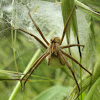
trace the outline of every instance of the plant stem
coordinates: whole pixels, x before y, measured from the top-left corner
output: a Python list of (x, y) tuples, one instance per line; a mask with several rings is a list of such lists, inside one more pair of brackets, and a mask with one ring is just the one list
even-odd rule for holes
[(100, 14), (93, 10), (88, 6), (84, 4), (77, 0), (74, 0), (77, 5), (93, 13), (100, 16)]
[[(38, 49), (35, 54), (34, 56), (33, 54), (33, 56), (29, 63), (24, 71), (24, 74), (28, 71), (33, 63), (37, 58), (38, 54), (39, 55), (41, 51), (42, 50)], [(9, 98), (9, 100), (14, 100), (14, 99), (18, 92), (20, 88), (21, 87), (20, 82), (18, 82), (15, 87), (12, 93)]]

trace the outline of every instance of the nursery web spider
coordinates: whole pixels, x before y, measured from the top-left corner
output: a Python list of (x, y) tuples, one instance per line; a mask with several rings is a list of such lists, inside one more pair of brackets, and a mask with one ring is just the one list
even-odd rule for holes
[[(21, 85), (23, 80), (24, 82), (24, 87), (25, 85), (25, 84), (31, 75), (37, 67), (41, 64), (44, 59), (48, 56), (48, 66), (51, 62), (50, 63), (51, 59), (55, 58), (59, 60), (59, 64), (62, 65), (67, 65), (71, 72), (77, 85), (79, 91), (80, 93), (80, 88), (78, 84), (77, 80), (71, 67), (66, 59), (65, 55), (66, 56), (72, 60), (76, 63), (82, 68), (86, 71), (91, 75), (93, 75), (84, 67), (75, 59), (70, 55), (63, 51), (62, 49), (71, 47), (76, 46), (80, 46), (84, 47), (84, 45), (76, 44), (72, 44), (64, 46), (61, 46), (62, 43), (64, 38), (66, 29), (68, 25), (70, 19), (76, 7), (76, 5), (75, 5), (72, 10), (66, 22), (63, 32), (61, 39), (58, 37), (53, 37), (50, 41), (50, 43), (47, 41), (42, 32), (37, 25), (33, 19), (29, 11), (28, 14), (33, 23), (43, 39), (46, 44), (46, 45), (36, 36), (20, 28), (17, 30), (19, 30), (32, 36), (42, 45), (45, 46), (43, 47), (47, 49), (46, 50), (35, 62), (29, 70), (21, 79), (20, 78)], [(24, 78), (27, 76), (27, 77), (25, 80)], [(29, 76), (26, 75), (30, 74), (29, 75)]]

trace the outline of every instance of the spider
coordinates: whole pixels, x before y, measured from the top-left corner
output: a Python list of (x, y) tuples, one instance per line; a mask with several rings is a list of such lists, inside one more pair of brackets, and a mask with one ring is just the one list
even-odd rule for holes
[[(59, 61), (59, 65), (61, 66), (63, 65), (67, 65), (71, 72), (78, 88), (78, 89), (80, 93), (80, 88), (74, 73), (71, 67), (66, 59), (65, 55), (66, 56), (72, 60), (76, 63), (82, 68), (86, 71), (91, 75), (92, 75), (91, 72), (90, 72), (84, 67), (75, 59), (70, 55), (63, 51), (62, 49), (67, 48), (69, 48), (75, 46), (80, 46), (84, 47), (84, 45), (76, 44), (72, 44), (64, 46), (61, 46), (62, 43), (65, 35), (65, 32), (66, 30), (71, 17), (76, 7), (76, 5), (73, 6), (75, 7), (73, 7), (71, 12), (66, 22), (63, 32), (61, 39), (59, 37), (55, 37), (51, 38), (50, 43), (47, 41), (42, 32), (33, 19), (29, 11), (28, 14), (34, 25), (40, 34), (46, 44), (46, 45), (36, 36), (20, 28), (17, 29), (19, 30), (30, 35), (31, 36), (33, 36), (45, 49), (46, 47), (46, 50), (35, 62), (31, 67), (27, 73), (20, 79), (20, 82), (24, 81), (24, 87), (26, 83), (29, 78), (37, 67), (41, 64), (44, 59), (48, 56), (48, 65), (52, 64), (51, 63), (51, 59), (55, 59), (54, 58), (58, 60)], [(24, 78), (29, 74), (29, 75), (25, 80)], [(56, 65), (55, 67), (57, 67)]]

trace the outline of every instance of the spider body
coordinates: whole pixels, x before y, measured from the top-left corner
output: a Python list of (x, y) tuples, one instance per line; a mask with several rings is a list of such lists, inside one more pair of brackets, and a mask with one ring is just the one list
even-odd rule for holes
[(51, 52), (48, 57), (48, 65), (49, 65), (55, 68), (60, 68), (64, 67), (65, 64), (64, 61), (59, 53), (60, 48), (61, 50), (60, 43), (61, 41), (59, 37), (53, 37), (50, 41), (50, 46), (49, 44), (48, 50)]

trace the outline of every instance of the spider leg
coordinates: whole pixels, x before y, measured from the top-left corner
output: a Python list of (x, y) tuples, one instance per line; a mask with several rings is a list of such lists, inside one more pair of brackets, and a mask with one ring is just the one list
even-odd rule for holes
[(31, 36), (32, 36), (43, 46), (47, 49), (47, 46), (36, 36), (20, 28), (17, 30), (19, 30), (30, 35)]
[(35, 62), (28, 71), (21, 79), (20, 81), (22, 81), (25, 77), (32, 69), (37, 63), (44, 55), (46, 52), (42, 54)]
[(28, 14), (33, 23), (40, 34), (43, 39), (48, 46), (49, 44), (49, 43), (44, 36), (42, 32), (33, 19), (29, 11)]
[(76, 4), (72, 9), (72, 10), (66, 22), (63, 32), (60, 44), (62, 44), (62, 42), (64, 38), (67, 27), (71, 17), (76, 7)]
[(32, 69), (33, 67), (34, 69), (34, 67), (37, 63), (44, 55), (46, 52), (42, 54), (35, 62), (28, 71), (20, 80), (21, 85), (22, 89), (21, 87), (22, 91), (25, 89), (25, 84), (23, 87), (22, 82), (22, 81), (26, 79), (24, 79), (28, 74), (29, 73), (30, 73)]
[(71, 67), (64, 56), (61, 52), (60, 50), (59, 53), (65, 62), (66, 66), (67, 65), (71, 72), (77, 85), (79, 91), (80, 93), (80, 88), (76, 78), (74, 73)]
[(70, 55), (61, 50), (60, 50), (62, 54), (63, 54), (74, 61), (76, 63), (82, 68), (86, 71), (91, 75), (93, 74), (90, 72), (84, 67), (75, 59)]
[(85, 45), (75, 44), (69, 44), (71, 45), (61, 46), (62, 49), (71, 47), (76, 46), (82, 46), (84, 48)]
[(32, 70), (31, 72), (25, 81), (24, 84), (25, 86), (25, 84), (31, 75), (34, 71), (41, 63), (50, 53), (51, 52), (46, 52), (48, 53), (45, 53), (43, 57), (40, 59)]
[(31, 75), (34, 71), (41, 63), (50, 53), (51, 52), (46, 52), (40, 56), (32, 66), (26, 74), (24, 75), (20, 81), (22, 82), (23, 79), (24, 81), (25, 76), (30, 72), (29, 76), (25, 79), (24, 84), (25, 87), (25, 84)]

